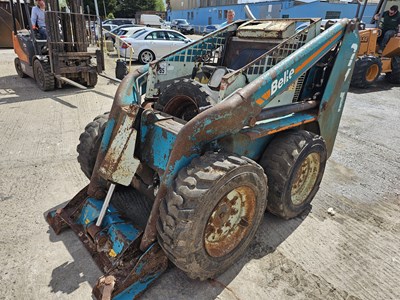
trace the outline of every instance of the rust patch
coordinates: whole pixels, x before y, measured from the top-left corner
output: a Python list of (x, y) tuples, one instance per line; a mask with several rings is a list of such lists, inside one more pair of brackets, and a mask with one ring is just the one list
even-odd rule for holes
[(221, 257), (227, 255), (237, 247), (249, 231), (255, 214), (256, 196), (254, 191), (250, 187), (244, 186), (236, 188), (223, 197), (212, 213), (207, 223), (204, 235), (205, 247), (209, 255), (213, 257)]
[(236, 35), (241, 38), (245, 38), (266, 39), (270, 38), (281, 39), (289, 38), (291, 36), (295, 33), (295, 22), (292, 20), (274, 20), (272, 21), (254, 21), (245, 24), (239, 27)]

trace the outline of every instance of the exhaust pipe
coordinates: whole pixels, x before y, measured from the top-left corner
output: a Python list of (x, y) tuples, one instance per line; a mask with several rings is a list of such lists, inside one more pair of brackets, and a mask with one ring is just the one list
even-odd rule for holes
[(251, 11), (248, 5), (246, 4), (244, 7), (245, 13), (248, 18), (252, 20), (255, 20), (256, 19), (252, 12)]

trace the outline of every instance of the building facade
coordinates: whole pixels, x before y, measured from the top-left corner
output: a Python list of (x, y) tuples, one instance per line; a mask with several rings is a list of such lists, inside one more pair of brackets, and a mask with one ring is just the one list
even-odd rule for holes
[[(235, 20), (247, 19), (245, 11), (245, 5), (248, 5), (253, 14), (257, 19), (280, 18), (335, 18), (353, 18), (357, 10), (357, 3), (313, 1), (313, 2), (307, 0), (299, 1), (288, 0), (266, 1), (260, 1), (254, 0), (250, 2), (247, 0), (171, 0), (168, 6), (166, 20), (170, 21), (174, 19), (187, 19), (190, 24), (201, 26), (223, 23), (226, 19), (226, 12), (231, 9), (235, 11)], [(376, 2), (367, 5), (364, 15), (363, 21), (370, 20), (374, 14), (376, 7)]]

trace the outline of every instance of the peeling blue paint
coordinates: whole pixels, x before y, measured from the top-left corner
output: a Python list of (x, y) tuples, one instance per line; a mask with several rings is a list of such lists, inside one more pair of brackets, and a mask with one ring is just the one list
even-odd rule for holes
[(115, 120), (113, 119), (109, 119), (106, 125), (102, 139), (101, 144), (100, 151), (105, 152), (106, 152), (110, 143), (112, 132), (114, 128), (115, 122)]

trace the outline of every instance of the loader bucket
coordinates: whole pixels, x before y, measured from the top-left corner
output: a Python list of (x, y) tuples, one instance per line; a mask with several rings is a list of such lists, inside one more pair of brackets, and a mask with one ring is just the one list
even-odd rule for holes
[(93, 290), (94, 296), (98, 299), (135, 299), (147, 289), (149, 285), (165, 271), (168, 265), (168, 260), (158, 243), (154, 243), (143, 252), (139, 248), (143, 231), (124, 216), (110, 203), (100, 228), (95, 224), (100, 212), (104, 199), (99, 200), (87, 196), (87, 187), (84, 187), (64, 208), (48, 212), (47, 218), (48, 222), (56, 234), (69, 227), (76, 233), (99, 267), (105, 273), (98, 280)]

